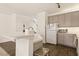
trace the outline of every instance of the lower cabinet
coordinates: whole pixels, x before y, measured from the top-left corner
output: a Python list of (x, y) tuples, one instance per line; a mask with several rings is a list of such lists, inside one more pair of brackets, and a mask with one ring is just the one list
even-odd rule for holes
[(63, 33), (58, 33), (58, 37), (57, 41), (58, 39), (58, 44), (64, 44), (63, 35)]
[(72, 47), (76, 47), (75, 45), (75, 41), (74, 43), (75, 40), (75, 37), (74, 36), (76, 35), (72, 34), (64, 34), (64, 45)]
[(74, 47), (76, 47), (75, 40), (75, 35), (73, 34), (59, 33), (58, 34), (58, 44), (61, 44), (67, 46), (76, 48)]

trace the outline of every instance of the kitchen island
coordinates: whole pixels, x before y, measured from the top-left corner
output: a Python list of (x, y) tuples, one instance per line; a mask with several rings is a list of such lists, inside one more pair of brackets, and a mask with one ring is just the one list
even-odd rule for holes
[(32, 35), (19, 35), (21, 36), (16, 36), (16, 56), (33, 56), (33, 40), (34, 36)]

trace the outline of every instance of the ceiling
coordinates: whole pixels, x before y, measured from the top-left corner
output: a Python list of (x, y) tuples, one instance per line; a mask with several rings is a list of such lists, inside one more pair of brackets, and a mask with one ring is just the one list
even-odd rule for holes
[(70, 8), (74, 6), (79, 5), (78, 3), (60, 3), (61, 7), (62, 8), (58, 8), (56, 3), (6, 3), (2, 4), (4, 3), (0, 3), (0, 12), (7, 13), (14, 13), (26, 15), (30, 15), (31, 16), (43, 11), (45, 11), (49, 14), (57, 12), (63, 10)]

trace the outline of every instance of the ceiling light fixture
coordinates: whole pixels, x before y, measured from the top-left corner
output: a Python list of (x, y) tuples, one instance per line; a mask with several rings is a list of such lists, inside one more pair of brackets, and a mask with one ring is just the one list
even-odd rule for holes
[(60, 8), (60, 4), (58, 3), (56, 3), (58, 7), (59, 8)]

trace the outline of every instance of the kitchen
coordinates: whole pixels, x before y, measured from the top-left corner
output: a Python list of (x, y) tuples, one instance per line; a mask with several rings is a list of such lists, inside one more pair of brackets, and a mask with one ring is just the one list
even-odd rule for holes
[[(72, 11), (68, 12), (65, 12), (51, 15), (49, 15), (48, 20), (48, 24), (49, 24), (51, 25), (47, 26), (47, 35), (46, 33), (47, 37), (47, 43), (58, 44), (59, 44), (70, 47), (76, 48), (77, 52), (77, 55), (79, 55), (79, 42), (78, 44), (79, 40), (79, 29), (78, 31), (79, 27), (79, 22), (78, 24), (79, 20), (79, 11)], [(53, 35), (54, 38), (52, 40), (52, 36), (50, 35)], [(48, 27), (49, 27), (49, 28), (48, 29)], [(51, 30), (52, 30), (52, 31), (51, 32)], [(54, 34), (52, 34), (52, 33), (53, 33)], [(49, 41), (49, 39), (50, 39), (50, 40)], [(53, 42), (52, 43), (52, 41), (53, 41)]]
[[(79, 21), (78, 17), (79, 13), (79, 8), (74, 8), (79, 6), (79, 4), (75, 4), (67, 3), (68, 4), (62, 3), (55, 3), (39, 4), (41, 3), (35, 4), (36, 3), (32, 4), (26, 4), (28, 3), (24, 4), (1, 4), (0, 6), (5, 7), (3, 8), (4, 11), (4, 13), (1, 12), (0, 17), (1, 20), (0, 21), (1, 22), (0, 25), (1, 29), (0, 27), (0, 36), (1, 34), (0, 40), (1, 44), (0, 45), (1, 47), (5, 46), (5, 48), (0, 50), (1, 51), (5, 49), (6, 49), (7, 46), (9, 46), (7, 50), (3, 52), (7, 52), (8, 49), (11, 49), (10, 46), (12, 47), (13, 45), (14, 52), (15, 50), (15, 48), (17, 47), (19, 48), (17, 49), (18, 53), (16, 51), (16, 55), (13, 51), (12, 54), (6, 54), (8, 55), (12, 55), (10, 56), (15, 55), (13, 56), (18, 55), (16, 56), (20, 55), (22, 56), (26, 55), (39, 56), (39, 55), (43, 56), (47, 55), (45, 56), (75, 56), (79, 55), (79, 42), (78, 44), (79, 40), (78, 41), (79, 37), (79, 25), (78, 21)], [(21, 39), (19, 38), (16, 37), (22, 35), (24, 35), (21, 37), (24, 37), (24, 38), (22, 38), (23, 40), (25, 38), (25, 34), (26, 35), (29, 36), (29, 39), (32, 37), (28, 35), (30, 34), (31, 36), (31, 34), (35, 36), (31, 38), (35, 40), (31, 40), (33, 41), (31, 43), (30, 40), (25, 40), (19, 41), (21, 40), (15, 40), (17, 39)], [(12, 12), (11, 14), (7, 13), (6, 14), (7, 10), (6, 10), (7, 9), (15, 10), (16, 12)], [(18, 12), (20, 13), (22, 10), (22, 13), (28, 14), (28, 11), (30, 15), (31, 15), (33, 16), (18, 14), (17, 12), (20, 11)], [(61, 5), (61, 8), (57, 6)], [(38, 51), (36, 50), (40, 50), (41, 52), (41, 53)], [(6, 55), (1, 52), (2, 55)], [(13, 41), (13, 44), (12, 45), (9, 43), (12, 43)], [(15, 47), (15, 43), (16, 41), (16, 45), (17, 46)], [(19, 43), (17, 45), (17, 42), (21, 42)], [(40, 13), (40, 9), (42, 10)], [(35, 15), (33, 14), (31, 13), (35, 13)], [(46, 9), (44, 12), (45, 7)], [(28, 53), (27, 55), (26, 52), (28, 52)], [(6, 8), (5, 11), (4, 9), (5, 8)], [(14, 9), (17, 8), (17, 10)], [(33, 10), (34, 7), (35, 10)], [(27, 48), (26, 45), (27, 45), (28, 45)], [(30, 45), (32, 46), (30, 47), (29, 47)], [(28, 50), (29, 50), (30, 50), (29, 53)], [(20, 43), (22, 42), (23, 44)], [(29, 42), (28, 44), (26, 43)], [(21, 47), (23, 47), (24, 45), (24, 48)], [(29, 6), (30, 8), (28, 8)], [(26, 7), (26, 11), (25, 9)], [(31, 7), (32, 9), (30, 9)], [(31, 44), (29, 44), (30, 42)], [(39, 12), (36, 12), (37, 11)], [(6, 43), (8, 44), (5, 44)], [(25, 52), (25, 55), (24, 53)], [(39, 53), (36, 53), (37, 52)]]

